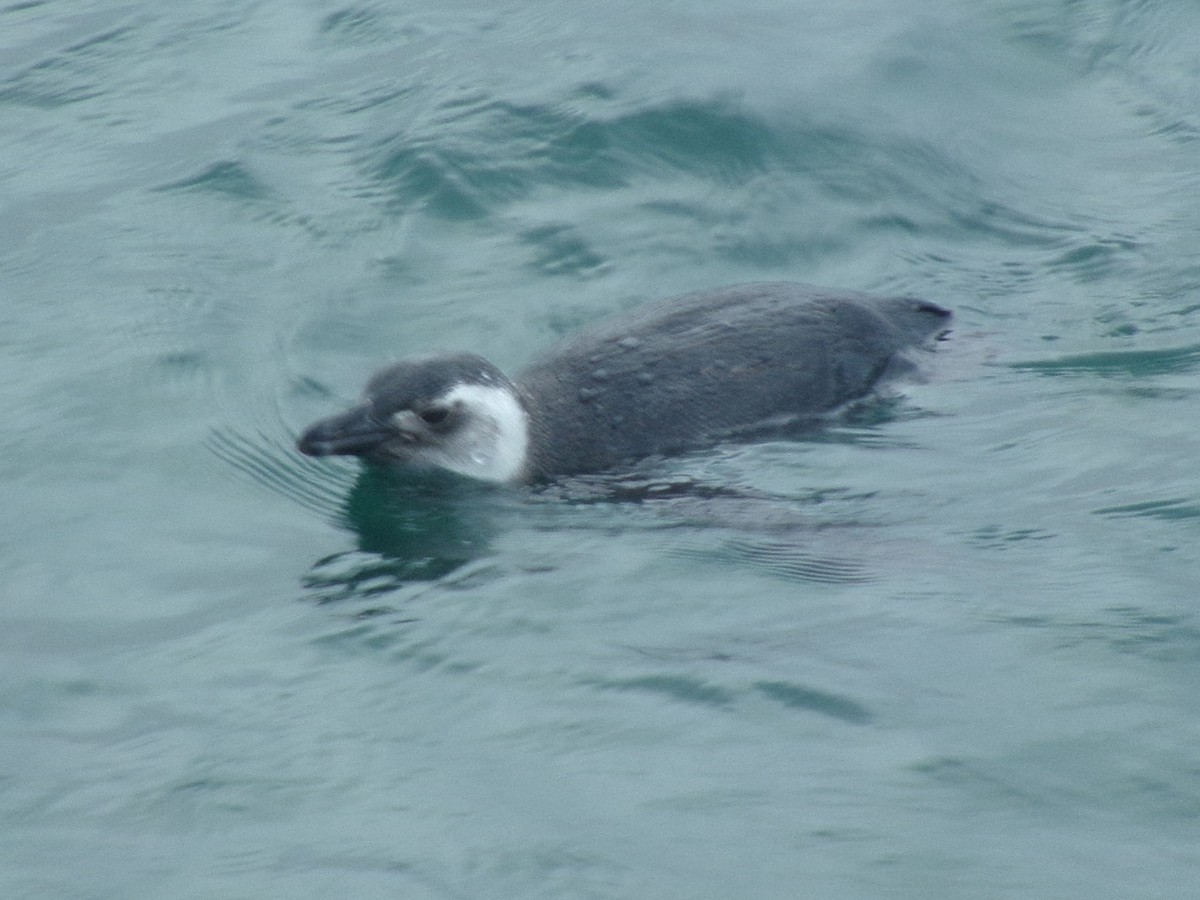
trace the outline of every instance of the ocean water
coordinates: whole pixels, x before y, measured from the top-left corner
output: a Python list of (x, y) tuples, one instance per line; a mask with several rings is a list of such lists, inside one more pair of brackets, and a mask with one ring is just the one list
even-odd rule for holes
[[(1200, 59), (1200, 7), (1191, 0), (912, 0), (607, 3), (33, 2), (0, 5), (0, 497), (0, 896), (7, 898), (962, 898), (1184, 898), (1200, 883)], [(652, 463), (632, 479), (586, 479), (538, 490), (489, 490), (299, 457), (297, 431), (353, 398), (373, 366), (428, 348), (473, 349), (511, 372), (573, 328), (659, 296), (756, 279), (922, 295), (956, 310), (955, 330), (926, 376), (802, 439), (727, 446)]]

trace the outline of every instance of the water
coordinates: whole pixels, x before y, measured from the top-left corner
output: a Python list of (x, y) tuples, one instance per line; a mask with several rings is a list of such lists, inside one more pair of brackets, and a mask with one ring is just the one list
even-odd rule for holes
[[(0, 534), (0, 895), (7, 897), (1164, 897), (1189, 895), (1200, 873), (1197, 398), (1200, 394), (1200, 71), (1194, 51), (1200, 8), (1186, 0), (942, 3), (438, 4), (12, 3), (0, 9), (0, 385), (5, 523)], [(472, 489), (300, 458), (290, 444), (301, 426), (340, 407), (381, 361), (430, 348), (474, 349), (511, 371), (570, 329), (658, 295), (770, 278), (921, 295), (957, 310), (956, 334), (928, 380), (801, 441), (725, 447), (653, 465), (632, 480), (590, 479), (535, 493)]]

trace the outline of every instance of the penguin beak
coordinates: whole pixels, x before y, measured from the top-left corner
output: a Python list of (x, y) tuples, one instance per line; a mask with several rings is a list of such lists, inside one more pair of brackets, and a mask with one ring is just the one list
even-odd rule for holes
[(297, 447), (301, 453), (312, 456), (345, 455), (363, 456), (372, 453), (388, 440), (396, 437), (396, 430), (375, 417), (370, 406), (364, 404), (339, 415), (317, 422), (303, 432), (297, 442)]

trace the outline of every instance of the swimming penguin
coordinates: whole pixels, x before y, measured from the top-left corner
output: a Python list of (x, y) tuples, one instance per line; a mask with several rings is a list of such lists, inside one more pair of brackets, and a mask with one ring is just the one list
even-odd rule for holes
[(909, 297), (882, 297), (788, 283), (754, 283), (685, 295), (654, 303), (580, 331), (531, 366), (514, 381), (480, 356), (465, 354), (424, 356), (401, 361), (376, 373), (368, 382), (360, 406), (311, 426), (298, 438), (298, 450), (311, 456), (355, 455), (373, 463), (441, 468), (481, 480), (500, 483), (537, 482), (560, 476), (599, 472), (645, 457), (703, 446), (760, 426), (819, 416), (867, 394), (881, 379), (905, 366), (905, 352), (946, 334), (952, 313), (936, 304)]

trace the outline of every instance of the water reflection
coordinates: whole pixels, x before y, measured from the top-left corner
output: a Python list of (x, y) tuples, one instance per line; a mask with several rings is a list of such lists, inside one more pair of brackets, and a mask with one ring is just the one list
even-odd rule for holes
[(317, 560), (303, 583), (321, 603), (350, 599), (368, 599), (388, 594), (409, 583), (439, 581), (466, 564), (485, 556), (498, 527), (496, 520), (503, 506), (500, 490), (442, 473), (393, 472), (372, 467), (363, 467), (337, 515), (338, 521), (356, 535), (356, 548)]

